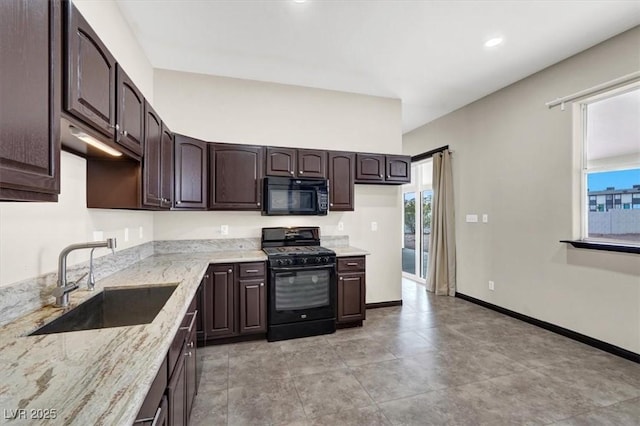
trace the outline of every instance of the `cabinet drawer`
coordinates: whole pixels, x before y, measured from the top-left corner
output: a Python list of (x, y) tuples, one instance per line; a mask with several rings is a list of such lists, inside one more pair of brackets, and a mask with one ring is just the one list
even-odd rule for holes
[(347, 272), (364, 271), (365, 269), (365, 257), (347, 257), (345, 258), (338, 258), (337, 262), (338, 262), (337, 268), (339, 273), (343, 272)]
[(194, 330), (197, 317), (197, 311), (189, 311), (185, 316), (179, 328), (169, 349), (168, 356), (168, 364), (169, 378), (171, 376), (177, 361), (180, 355), (183, 350), (183, 346), (190, 333)]
[(257, 262), (255, 263), (243, 263), (239, 264), (239, 277), (242, 278), (265, 277), (265, 262)]
[(139, 412), (137, 418), (138, 420), (133, 424), (144, 423), (142, 419), (153, 419), (156, 414), (158, 406), (160, 405), (167, 386), (168, 379), (167, 374), (167, 358), (165, 358), (154, 380)]

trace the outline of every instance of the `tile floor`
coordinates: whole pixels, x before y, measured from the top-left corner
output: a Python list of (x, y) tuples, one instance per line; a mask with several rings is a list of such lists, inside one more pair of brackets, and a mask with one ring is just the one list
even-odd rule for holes
[(456, 298), (432, 296), (418, 284), (403, 280), (403, 306), (369, 310), (363, 328), (341, 330), (330, 335), (270, 343), (262, 341), (199, 348), (201, 380), (191, 419), (191, 425), (364, 425), (481, 425), (553, 424), (562, 425), (640, 425), (640, 365)]

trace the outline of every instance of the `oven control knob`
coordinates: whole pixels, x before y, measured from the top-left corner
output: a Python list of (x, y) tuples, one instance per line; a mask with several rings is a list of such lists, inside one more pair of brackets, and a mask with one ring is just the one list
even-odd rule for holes
[(307, 258), (302, 258), (301, 261), (302, 264), (306, 264), (308, 260)]

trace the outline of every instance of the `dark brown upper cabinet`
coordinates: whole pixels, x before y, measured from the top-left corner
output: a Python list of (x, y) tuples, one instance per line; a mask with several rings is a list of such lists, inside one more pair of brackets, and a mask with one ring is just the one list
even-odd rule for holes
[(328, 154), (328, 175), (329, 183), (330, 211), (354, 211), (354, 187), (355, 165), (355, 153), (330, 151)]
[(297, 149), (297, 177), (302, 178), (327, 178), (327, 151), (319, 150)]
[(261, 210), (261, 197), (262, 193), (261, 182), (263, 177), (264, 147), (245, 145), (216, 143), (209, 146), (209, 208), (216, 210)]
[(393, 155), (386, 155), (386, 172), (385, 181), (390, 182), (409, 183), (411, 179), (411, 159), (409, 156)]
[(371, 154), (358, 153), (356, 156), (356, 183), (377, 183), (398, 184), (410, 182), (411, 164), (411, 157), (399, 155)]
[(175, 134), (175, 182), (174, 186), (175, 198), (175, 207), (182, 209), (207, 209), (207, 151), (208, 143), (200, 140), (181, 135)]
[(265, 174), (268, 176), (282, 176), (295, 177), (296, 173), (296, 168), (297, 150), (294, 148), (283, 148), (267, 147), (266, 152), (266, 170)]
[(356, 182), (360, 181), (373, 182), (383, 182), (385, 174), (385, 154), (366, 154), (358, 153), (356, 156)]
[(71, 2), (66, 2), (67, 7), (66, 54), (66, 87), (65, 110), (76, 118), (89, 125), (109, 138), (113, 140), (116, 121), (116, 62), (114, 58), (90, 26)]
[(160, 207), (164, 209), (168, 209), (172, 207), (173, 203), (173, 189), (174, 185), (173, 176), (173, 166), (174, 138), (173, 133), (168, 129), (164, 122), (162, 122), (161, 143), (160, 179)]
[(43, 201), (57, 201), (60, 190), (60, 113), (61, 97), (60, 76), (62, 55), (61, 42), (61, 4), (59, 0), (14, 0), (0, 2), (0, 84), (0, 160), (0, 200)]
[(327, 151), (319, 150), (288, 148), (267, 147), (266, 156), (266, 176), (283, 176), (303, 178), (327, 178)]
[(143, 151), (144, 123), (144, 98), (139, 90), (120, 66), (118, 64), (116, 81), (117, 87), (116, 120), (117, 126), (115, 136), (117, 142), (139, 156), (141, 156)]
[[(91, 27), (70, 1), (65, 1), (66, 26), (65, 33), (65, 80), (64, 118), (88, 133), (100, 135), (103, 142), (132, 158), (139, 160), (143, 153), (144, 127), (144, 97)], [(63, 132), (62, 143), (73, 150), (88, 157), (104, 155), (101, 151), (85, 147), (72, 137)]]
[(159, 116), (147, 102), (145, 102), (145, 129), (144, 154), (142, 166), (143, 179), (142, 202), (143, 206), (160, 208), (162, 204), (161, 188), (162, 148), (161, 150), (162, 130), (162, 123)]

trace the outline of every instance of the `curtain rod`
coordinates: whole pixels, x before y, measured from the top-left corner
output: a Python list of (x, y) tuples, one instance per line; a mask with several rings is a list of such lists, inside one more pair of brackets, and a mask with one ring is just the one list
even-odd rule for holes
[(434, 154), (444, 151), (444, 150), (450, 148), (448, 147), (450, 146), (446, 145), (445, 146), (426, 152), (410, 157), (412, 162), (416, 162), (427, 158), (431, 158)]
[(564, 104), (605, 90), (619, 86), (637, 79), (640, 79), (640, 70), (598, 85), (592, 87), (554, 100), (544, 103), (550, 109), (559, 105), (564, 111)]

